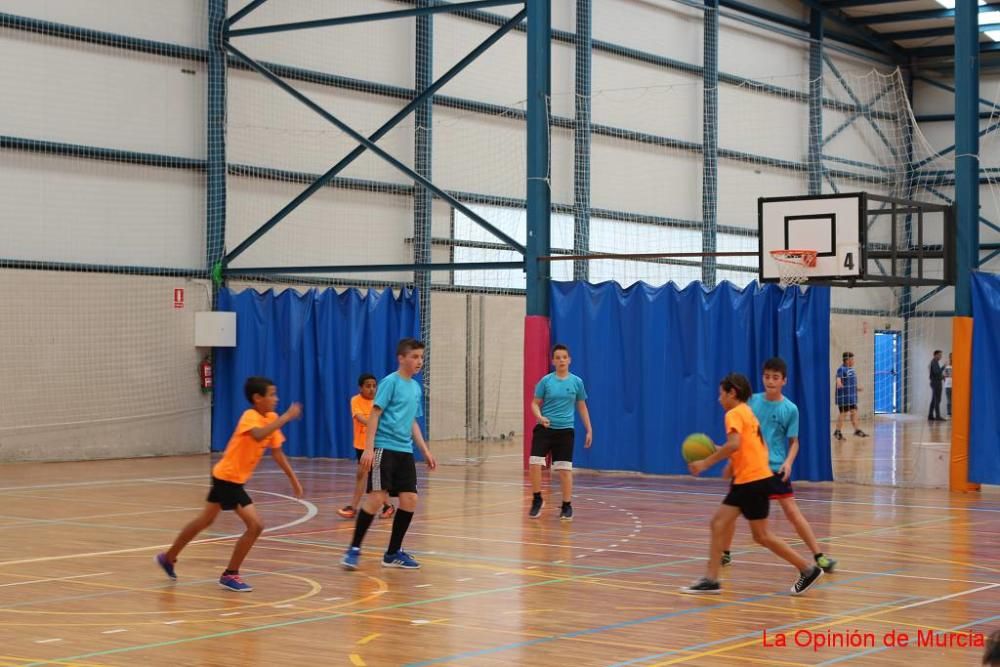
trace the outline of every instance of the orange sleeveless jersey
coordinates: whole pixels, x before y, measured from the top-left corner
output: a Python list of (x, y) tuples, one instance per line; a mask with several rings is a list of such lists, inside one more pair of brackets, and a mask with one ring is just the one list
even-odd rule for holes
[(727, 435), (733, 432), (738, 433), (740, 437), (740, 448), (730, 456), (732, 467), (734, 484), (744, 484), (771, 477), (773, 473), (768, 464), (768, 449), (761, 436), (759, 423), (749, 406), (743, 403), (727, 412), (725, 416), (725, 427)]

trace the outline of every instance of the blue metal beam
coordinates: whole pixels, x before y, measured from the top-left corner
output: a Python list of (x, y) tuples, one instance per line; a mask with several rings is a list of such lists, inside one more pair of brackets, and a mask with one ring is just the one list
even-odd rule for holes
[(934, 288), (917, 299), (913, 303), (912, 307), (914, 310), (944, 290), (946, 286), (939, 286)]
[[(919, 75), (914, 75), (914, 79), (918, 80), (940, 89), (945, 90), (954, 94), (956, 91), (953, 87), (934, 79)], [(990, 100), (980, 97), (978, 102), (992, 110), (1000, 111), (1000, 105)]]
[(901, 63), (905, 61), (904, 51), (896, 44), (883, 38), (881, 34), (865, 26), (860, 25), (855, 21), (855, 17), (845, 14), (839, 9), (827, 6), (816, 0), (802, 0), (804, 5), (812, 9), (825, 10), (826, 18), (841, 25), (850, 30), (855, 43), (860, 42), (863, 47), (884, 53), (896, 63)]
[(891, 86), (887, 85), (883, 90), (878, 93), (874, 99), (870, 101), (865, 109), (853, 112), (850, 117), (839, 126), (829, 135), (821, 141), (824, 146), (837, 136), (848, 127), (852, 125), (862, 113), (869, 113), (873, 105), (891, 90)]
[(265, 233), (323, 186), (325, 182), (341, 171), (366, 150), (371, 150), (392, 165), (459, 209), (469, 217), (499, 238), (509, 243), (520, 252), (524, 252), (523, 246), (458, 202), (454, 200), (432, 183), (378, 147), (374, 142), (383, 136), (423, 102), (449, 81), (523, 19), (526, 12), (522, 10), (444, 74), (436, 81), (372, 134), (370, 138), (365, 138), (277, 76), (265, 67), (257, 63), (230, 44), (228, 48), (237, 57), (318, 114), (357, 140), (361, 144), (350, 153), (228, 254), (224, 261), (228, 263), (244, 251)]
[(202, 170), (206, 168), (205, 160), (162, 154), (146, 153), (102, 147), (41, 140), (4, 135), (0, 135), (0, 149), (10, 149), (43, 154), (76, 157), (100, 161), (118, 162), (163, 168), (176, 169)]
[(0, 12), (0, 25), (6, 28), (94, 44), (161, 56), (204, 62), (208, 59), (208, 50), (151, 40), (26, 17)]
[(94, 264), (79, 262), (60, 262), (40, 260), (26, 260), (14, 258), (0, 258), (0, 264), (6, 269), (17, 269), (47, 271), (91, 273), (107, 273), (179, 278), (183, 277), (195, 279), (209, 279), (209, 272), (204, 269), (190, 269), (171, 267), (161, 267), (130, 265)]
[[(894, 40), (901, 40), (916, 39), (940, 36), (950, 36), (954, 34), (954, 26), (942, 26), (944, 27), (929, 28), (880, 33), (887, 39)], [(996, 23), (985, 23), (978, 26), (979, 32), (984, 32), (996, 30), (1000, 30), (1000, 24)]]
[[(166, 155), (138, 153), (116, 149), (51, 142), (4, 136), (0, 138), (0, 148), (30, 151), (40, 153), (160, 167), (202, 170), (206, 168), (206, 161)], [(665, 217), (635, 212), (591, 207), (590, 215), (597, 218), (692, 230), (701, 228), (701, 221)], [(231, 176), (268, 179), (288, 183), (309, 183), (319, 178), (318, 174), (277, 169), (263, 166), (232, 163), (226, 168)], [(412, 197), (416, 188), (407, 184), (337, 177), (328, 182), (329, 187)], [(526, 201), (522, 199), (468, 192), (449, 190), (448, 195), (467, 203), (525, 209)], [(573, 214), (577, 209), (574, 204), (553, 203), (551, 209), (553, 213)], [(718, 225), (718, 233), (740, 235), (746, 233), (746, 229), (738, 226)], [(775, 160), (774, 165), (805, 171), (805, 165), (779, 163)], [(733, 158), (759, 163), (759, 159), (746, 153)], [(838, 176), (848, 178), (865, 178), (864, 175), (835, 171)], [(665, 138), (657, 139), (651, 135), (645, 140), (655, 143), (670, 142)], [(997, 226), (984, 219), (984, 223), (999, 231)], [(604, 128), (612, 136), (616, 136), (612, 128)], [(937, 196), (947, 201), (947, 197), (935, 192)], [(831, 187), (836, 188), (836, 184), (830, 180)], [(699, 145), (694, 145), (694, 150), (700, 150)], [(824, 177), (829, 179), (829, 174), (824, 173)]]
[(227, 27), (234, 24), (266, 2), (268, 0), (253, 0), (227, 20), (226, 23)]
[(550, 231), (551, 193), (549, 179), (550, 149), (548, 119), (548, 105), (551, 94), (551, 47), (552, 43), (551, 8), (549, 0), (527, 0), (528, 21), (527, 30), (527, 200), (527, 248), (525, 253), (526, 289), (526, 316), (549, 316), (549, 298), (550, 262), (539, 261), (540, 257), (549, 256), (551, 249)]
[[(227, 0), (208, 0), (208, 44), (209, 48), (206, 117), (206, 154), (207, 158), (206, 187), (206, 264), (217, 279), (221, 277), (221, 261), (225, 254), (225, 237), (227, 204), (226, 125), (227, 93), (226, 56), (223, 34), (227, 13)], [(212, 296), (214, 310), (220, 280), (213, 285)]]
[(450, 13), (509, 5), (523, 5), (525, 0), (472, 0), (463, 2), (434, 5), (429, 5), (420, 1), (422, 5), (413, 9), (389, 11), (305, 21), (259, 26), (251, 28), (232, 30), (228, 32), (228, 37), (236, 37), (276, 33), (373, 22), (383, 20), (427, 16), (439, 13)]
[[(922, 160), (914, 165), (914, 169), (919, 169), (925, 165), (943, 156), (956, 150), (956, 144), (954, 144)], [(978, 138), (984, 136), (1000, 127), (1000, 122), (992, 124), (986, 128), (977, 133), (976, 142), (978, 147)], [(974, 108), (967, 122), (973, 123), (971, 131), (975, 132), (978, 128), (978, 115)], [(959, 97), (957, 94), (955, 100), (956, 108), (959, 103)], [(959, 119), (958, 114), (956, 114), (956, 124)]]
[[(841, 84), (852, 100), (858, 107), (862, 109), (861, 114), (868, 122), (872, 127), (877, 135), (898, 162), (899, 158), (895, 147), (884, 134), (878, 124), (872, 119), (871, 115), (864, 112), (865, 106), (855, 94), (853, 90), (844, 78), (832, 60), (829, 57), (825, 58), (827, 65)], [(898, 120), (894, 117), (893, 120)]]
[(912, 0), (825, 0), (823, 4), (826, 7), (835, 8), (864, 7), (883, 4), (890, 4), (900, 2), (908, 2)]
[[(927, 114), (925, 115), (919, 115), (915, 116), (915, 120), (919, 123), (930, 122), (953, 122), (955, 118), (954, 114)], [(997, 114), (993, 112), (981, 111), (978, 115), (979, 119), (991, 119)]]
[[(703, 225), (702, 234), (702, 251), (706, 253), (716, 253), (717, 245), (718, 166), (718, 95), (719, 73), (718, 65), (719, 47), (719, 0), (704, 0), (703, 21), (703, 132), (702, 153), (703, 157), (702, 208)], [(716, 258), (712, 255), (705, 255), (702, 264), (702, 283), (708, 288), (714, 288), (717, 279)]]
[[(886, 14), (859, 15), (851, 18), (859, 23), (864, 24), (896, 23), (930, 19), (940, 19), (956, 17), (956, 9), (942, 9), (912, 11)], [(1000, 8), (1000, 4), (989, 4), (976, 7), (973, 3), (973, 8), (979, 12), (996, 11)], [(963, 3), (959, 2), (955, 7), (960, 8)]]
[(826, 143), (823, 139), (823, 110), (822, 106), (823, 78), (823, 11), (810, 8), (810, 36), (811, 40), (809, 48), (809, 145), (808, 149), (809, 177), (808, 191), (810, 195), (819, 195), (822, 191), (823, 164), (822, 159), (822, 146)]
[[(430, 295), (431, 271), (415, 269), (414, 278), (419, 300), (420, 338), (425, 344), (425, 357), (422, 375), (424, 393), (422, 394), (424, 423), (429, 430), (430, 422), (430, 400), (431, 378), (433, 371), (433, 349), (431, 333), (431, 322), (432, 312)], [(415, 17), (415, 29), (414, 82), (417, 94), (424, 94), (433, 84), (433, 14), (426, 13)], [(432, 148), (433, 108), (432, 95), (427, 95), (414, 111), (414, 170), (428, 180), (432, 181)], [(433, 195), (427, 188), (414, 187), (414, 214), (413, 260), (415, 265), (426, 265), (432, 262), (431, 246)], [(421, 0), (422, 8), (429, 8), (429, 0)]]
[[(958, 57), (955, 49), (955, 45), (944, 45), (940, 46), (934, 46), (914, 48), (906, 51), (916, 57), (930, 57), (953, 56)], [(981, 42), (977, 42), (977, 48), (973, 49), (978, 53), (989, 53), (1000, 52), (1000, 42), (985, 41)]]
[(955, 302), (954, 308), (957, 316), (972, 317), (971, 290), (971, 273), (979, 264), (978, 248), (979, 186), (979, 138), (983, 133), (978, 132), (979, 64), (977, 13), (975, 4), (970, 1), (956, 4), (954, 81), (955, 79), (955, 143), (956, 209)]
[[(254, 275), (282, 273), (288, 275), (322, 273), (409, 272), (420, 271), (490, 270), (505, 269), (524, 269), (524, 260), (516, 261), (476, 262), (458, 263), (454, 262), (424, 263), (365, 264), (359, 265), (327, 265), (256, 267), (227, 267), (223, 273), (227, 275)], [(426, 308), (430, 304), (424, 304)]]
[[(139, 39), (123, 35), (98, 31), (8, 14), (0, 13), (0, 23), (10, 28), (139, 52), (205, 62), (208, 58), (208, 50), (162, 42)], [(336, 87), (371, 94), (409, 100), (417, 94), (412, 89), (352, 78), (266, 61), (258, 62), (283, 78)], [(593, 50), (702, 77), (702, 67), (601, 40), (593, 40)], [(720, 72), (720, 82), (740, 86), (748, 86), (761, 93), (808, 102), (808, 94), (728, 73)], [(505, 113), (516, 117), (524, 115), (522, 110), (477, 101), (445, 96), (435, 96), (434, 104), (489, 114)], [(488, 24), (502, 26), (509, 18), (502, 16), (478, 12), (458, 12)], [(856, 112), (856, 106), (824, 97), (824, 107), (845, 112)], [(576, 36), (572, 33), (553, 31), (554, 40), (576, 45)], [(252, 71), (252, 67), (231, 59), (229, 68)], [(872, 114), (876, 118), (893, 119), (889, 114)], [(523, 26), (516, 26), (514, 30), (523, 30)]]
[[(582, 255), (589, 252), (591, 202), (590, 198), (591, 176), (591, 93), (592, 43), (592, 9), (591, 0), (576, 0), (576, 25), (575, 30), (577, 37), (575, 56), (575, 97), (574, 154), (574, 233), (573, 254)], [(573, 280), (585, 282), (589, 279), (590, 262), (576, 259), (573, 265)]]

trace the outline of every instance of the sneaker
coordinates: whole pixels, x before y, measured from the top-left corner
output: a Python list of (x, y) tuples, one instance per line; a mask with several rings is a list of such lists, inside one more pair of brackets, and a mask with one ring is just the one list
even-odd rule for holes
[(345, 569), (353, 570), (357, 569), (361, 552), (359, 547), (350, 547), (341, 559), (341, 563)]
[(810, 588), (823, 574), (823, 570), (818, 566), (814, 566), (809, 573), (801, 574), (790, 590), (793, 595), (800, 595)]
[(165, 553), (160, 553), (155, 556), (154, 560), (170, 579), (176, 581), (177, 577), (174, 568), (174, 564), (168, 560)]
[(406, 569), (418, 569), (422, 566), (403, 550), (399, 550), (394, 554), (385, 554), (382, 563), (382, 567), (392, 567)]
[(379, 515), (380, 518), (385, 519), (391, 518), (395, 512), (395, 508), (393, 505), (386, 503), (388, 504), (383, 505), (382, 509)]
[(528, 516), (533, 519), (538, 518), (542, 509), (544, 506), (544, 500), (540, 497), (534, 497), (532, 503), (530, 511)]
[(219, 580), (219, 585), (223, 588), (236, 592), (251, 592), (254, 588), (242, 580), (240, 576), (238, 574), (234, 575), (222, 575)]
[(835, 430), (833, 436), (838, 440), (844, 440), (844, 436), (840, 430)]
[(570, 522), (573, 520), (573, 510), (572, 505), (564, 504), (561, 509), (560, 515), (559, 517), (561, 521), (565, 521)]
[(337, 514), (342, 517), (346, 519), (350, 519), (355, 518), (356, 514), (356, 510), (353, 506), (347, 505), (337, 510)]
[(833, 572), (838, 561), (825, 555), (822, 555), (816, 559), (816, 565), (821, 568), (824, 572), (828, 574)]
[(858, 429), (854, 431), (854, 436), (859, 437), (868, 437), (868, 434), (863, 431), (864, 430)]
[(721, 587), (718, 581), (711, 581), (706, 578), (702, 578), (695, 583), (689, 586), (680, 588), (681, 592), (691, 594), (703, 594), (716, 595), (721, 594)]
[(720, 562), (721, 566), (728, 566), (732, 564), (733, 559), (730, 553), (723, 553)]

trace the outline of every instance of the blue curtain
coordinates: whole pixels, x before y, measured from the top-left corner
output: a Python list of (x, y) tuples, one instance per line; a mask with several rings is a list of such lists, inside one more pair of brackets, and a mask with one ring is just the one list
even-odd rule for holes
[(1000, 415), (997, 410), (997, 397), (1000, 393), (1000, 327), (1000, 275), (977, 272), (972, 272), (972, 305), (974, 321), (972, 343), (971, 407), (969, 455), (969, 480), (977, 483), (1000, 484)]
[(327, 457), (349, 457), (353, 450), (353, 434), (349, 400), (358, 391), (357, 377), (367, 371), (380, 379), (398, 368), (394, 348), (401, 337), (419, 337), (419, 299), (416, 290), (403, 290), (397, 297), (391, 290), (360, 292), (354, 288), (338, 293), (334, 289), (312, 290), (302, 294), (293, 290), (258, 292), (249, 289), (238, 293), (225, 289), (219, 293), (218, 310), (237, 313), (237, 347), (215, 349), (216, 386), (213, 406), (212, 451), (223, 451), (241, 414), (249, 407), (242, 389), (247, 376), (262, 375), (275, 381), (280, 399), (279, 412), (295, 401), (303, 404), (303, 418), (283, 428), (287, 441), (283, 450), (290, 456)]
[(762, 391), (762, 363), (771, 356), (782, 356), (790, 368), (785, 394), (799, 406), (801, 451), (795, 463), (794, 478), (805, 480), (832, 480), (830, 448), (829, 288), (812, 287), (806, 293), (755, 284), (741, 290), (725, 282), (709, 292), (698, 282), (682, 290), (672, 283), (658, 288), (639, 283), (625, 289), (615, 283), (555, 282), (551, 290), (552, 342), (567, 343), (571, 352), (571, 371), (583, 378), (589, 395), (588, 404), (595, 430), (593, 449), (583, 450), (583, 432), (578, 417), (574, 465), (585, 468), (665, 474), (688, 473), (680, 452), (681, 441), (692, 432), (706, 432), (717, 442), (724, 440), (723, 411), (718, 402), (718, 382), (730, 371), (748, 375), (756, 391)]

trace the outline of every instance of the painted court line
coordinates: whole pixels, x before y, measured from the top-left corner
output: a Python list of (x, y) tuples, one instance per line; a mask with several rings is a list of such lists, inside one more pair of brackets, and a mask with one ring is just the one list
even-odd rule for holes
[(85, 578), (92, 577), (105, 576), (113, 574), (112, 572), (103, 572), (101, 573), (96, 573), (41, 579), (3, 584), (0, 584), (0, 588), (5, 587), (9, 587), (58, 581), (62, 581)]
[[(730, 607), (738, 607), (748, 602), (753, 602), (776, 597), (775, 594), (763, 594), (717, 604), (708, 604), (621, 622), (538, 638), (485, 649), (444, 656), (421, 662), (407, 664), (405, 667), (424, 667), (508, 651), (551, 642), (596, 634), (671, 618), (707, 612), (716, 609)], [(831, 588), (842, 583), (848, 583), (848, 581), (830, 584), (826, 587)], [(632, 663), (650, 659), (650, 657), (636, 659)], [(812, 622), (808, 619), (799, 623)]]
[[(30, 558), (17, 560), (0, 562), (0, 567), (4, 566), (28, 564), (32, 563), (115, 555), (169, 548), (170, 544), (156, 545), (105, 551)], [(267, 491), (255, 490), (254, 493), (274, 496), (302, 504), (306, 509), (306, 513), (297, 519), (271, 528), (265, 528), (264, 533), (275, 532), (308, 522), (318, 514), (318, 508), (311, 502), (283, 494)], [(192, 541), (191, 544), (202, 544), (223, 541), (238, 538), (243, 533)]]
[[(880, 616), (930, 604), (986, 590), (1000, 586), (1000, 584), (992, 584), (992, 585), (980, 587), (947, 595), (915, 602), (898, 607), (890, 607), (879, 611), (857, 615), (845, 615), (834, 622), (824, 623), (816, 627), (829, 627)], [(685, 662), (708, 656), (724, 653), (748, 645), (754, 644), (759, 640), (754, 634), (755, 638), (748, 642), (718, 648), (711, 651), (704, 652), (693, 655), (680, 657), (666, 662), (656, 663), (650, 667), (658, 667)]]
[[(565, 577), (477, 591), (459, 593), (417, 601), (403, 602), (385, 606), (351, 612), (343, 612), (290, 620), (202, 635), (92, 652), (56, 659), (63, 662), (165, 647), (213, 639), (331, 620), (348, 616), (358, 616), (398, 609), (415, 608), (430, 604), (434, 604), (499, 593), (503, 593), (588, 579), (595, 575), (576, 575)], [(692, 558), (681, 561), (666, 561), (619, 569), (601, 574), (615, 574), (641, 572), (691, 562)], [(51, 661), (30, 663), (19, 667), (43, 667)], [(766, 594), (745, 600), (766, 599), (774, 594)], [(653, 617), (648, 619), (642, 619), (631, 623), (646, 622), (656, 619)], [(388, 591), (377, 591), (373, 594), (383, 593)], [(827, 586), (832, 587), (838, 585), (834, 583)]]

